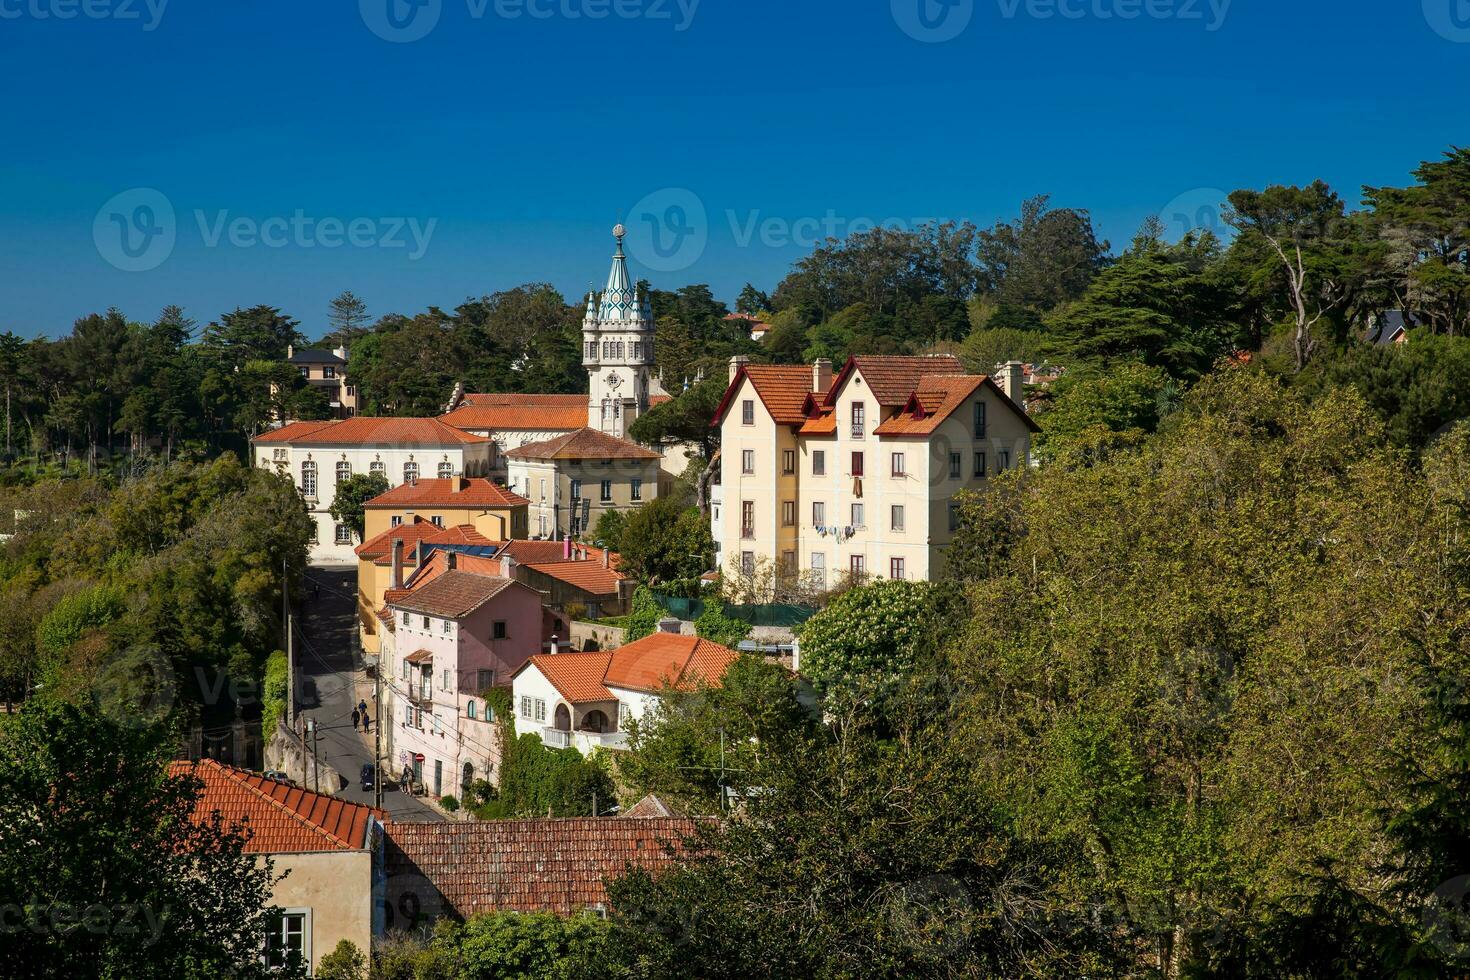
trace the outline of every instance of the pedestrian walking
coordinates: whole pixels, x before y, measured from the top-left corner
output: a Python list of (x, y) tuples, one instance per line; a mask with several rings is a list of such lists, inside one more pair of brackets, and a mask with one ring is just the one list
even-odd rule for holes
[(359, 701), (358, 709), (365, 718), (367, 714), (367, 705), (364, 699)]
[(352, 720), (354, 731), (358, 730), (360, 714), (358, 710), (354, 708), (352, 712)]

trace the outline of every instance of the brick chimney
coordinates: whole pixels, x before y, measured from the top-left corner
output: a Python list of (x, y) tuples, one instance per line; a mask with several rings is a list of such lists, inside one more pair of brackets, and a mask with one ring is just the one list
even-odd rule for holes
[(831, 360), (823, 358), (815, 361), (813, 365), (813, 393), (819, 394), (827, 391), (831, 386), (833, 375), (833, 364)]
[(403, 571), (404, 543), (403, 539), (399, 538), (392, 541), (392, 571), (391, 575), (392, 587), (395, 591), (403, 588)]
[(732, 383), (741, 369), (745, 366), (749, 364), (749, 358), (744, 355), (738, 355), (731, 358), (729, 364), (729, 378)]

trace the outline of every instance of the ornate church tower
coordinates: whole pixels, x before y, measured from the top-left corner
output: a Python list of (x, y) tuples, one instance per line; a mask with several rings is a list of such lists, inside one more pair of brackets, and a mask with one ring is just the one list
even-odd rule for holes
[(648, 409), (651, 367), (654, 361), (654, 322), (648, 297), (640, 295), (630, 281), (623, 246), (626, 229), (620, 223), (614, 230), (617, 247), (608, 281), (599, 303), (595, 293), (590, 293), (584, 325), (584, 363), (590, 378), (588, 426), (620, 438), (626, 438), (628, 428), (636, 418)]

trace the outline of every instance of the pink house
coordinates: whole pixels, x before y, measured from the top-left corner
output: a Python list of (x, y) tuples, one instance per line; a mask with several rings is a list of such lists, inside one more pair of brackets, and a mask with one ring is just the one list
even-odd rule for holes
[(476, 779), (495, 780), (499, 757), (492, 712), (485, 698), (496, 687), (510, 687), (512, 675), (540, 649), (544, 620), (540, 593), (510, 578), (458, 569), (454, 554), (449, 554), (449, 569), (406, 594), (393, 597), (388, 604), (394, 627), (392, 648), (383, 664), (390, 697), (391, 745), (385, 766), (397, 778), (410, 770), (416, 783), (435, 796), (461, 795), (463, 786)]

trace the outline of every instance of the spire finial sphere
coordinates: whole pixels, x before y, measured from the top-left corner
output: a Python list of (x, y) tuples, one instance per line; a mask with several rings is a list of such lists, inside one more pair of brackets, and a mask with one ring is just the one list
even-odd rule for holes
[(623, 239), (626, 235), (626, 227), (620, 223), (615, 226), (613, 230), (614, 237), (619, 240)]

